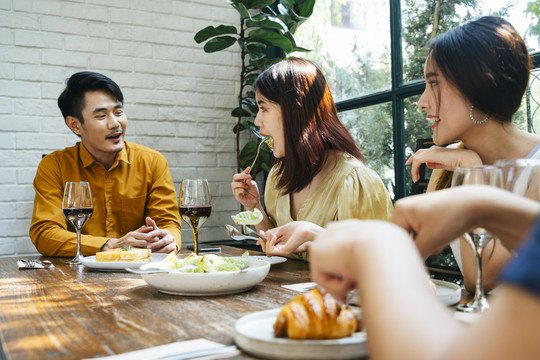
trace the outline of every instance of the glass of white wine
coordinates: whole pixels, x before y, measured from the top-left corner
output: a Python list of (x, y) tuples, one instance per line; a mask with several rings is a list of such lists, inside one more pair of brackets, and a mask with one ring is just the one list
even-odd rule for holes
[[(472, 301), (468, 303), (458, 305), (456, 310), (466, 312), (481, 313), (489, 309), (489, 304), (485, 295), (483, 280), (482, 259), (484, 250), (486, 246), (494, 237), (487, 231), (484, 228), (479, 227), (469, 230), (463, 235), (463, 239), (470, 245), (474, 253), (476, 261), (476, 286), (475, 295)], [(496, 166), (486, 165), (468, 167), (459, 167), (454, 170), (451, 186), (474, 185), (490, 185), (500, 187), (500, 175)]]

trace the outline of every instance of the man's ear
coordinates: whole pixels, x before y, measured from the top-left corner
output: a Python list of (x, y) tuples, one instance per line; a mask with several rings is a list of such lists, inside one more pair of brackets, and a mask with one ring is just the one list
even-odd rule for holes
[(68, 116), (65, 120), (66, 125), (68, 126), (73, 133), (79, 136), (80, 136), (81, 130), (81, 126), (80, 121), (76, 118), (72, 116)]

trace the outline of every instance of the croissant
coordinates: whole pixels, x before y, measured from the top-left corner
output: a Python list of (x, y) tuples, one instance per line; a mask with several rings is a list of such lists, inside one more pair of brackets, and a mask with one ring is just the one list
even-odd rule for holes
[(350, 336), (360, 327), (360, 323), (351, 309), (344, 305), (339, 305), (333, 297), (328, 293), (322, 293), (317, 289), (313, 289), (308, 293), (297, 295), (286, 305), (281, 309), (274, 324), (274, 333), (275, 337), (284, 336), (294, 339), (335, 339)]

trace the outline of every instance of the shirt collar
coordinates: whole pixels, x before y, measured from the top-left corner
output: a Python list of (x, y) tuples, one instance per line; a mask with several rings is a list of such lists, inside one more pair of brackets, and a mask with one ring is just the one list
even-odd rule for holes
[[(86, 168), (97, 162), (95, 160), (85, 147), (81, 141), (76, 144), (79, 146), (79, 153), (84, 167)], [(112, 169), (116, 167), (120, 161), (130, 164), (128, 155), (127, 148), (128, 147), (127, 142), (124, 142), (124, 146), (122, 150), (117, 154), (115, 161), (111, 168)]]

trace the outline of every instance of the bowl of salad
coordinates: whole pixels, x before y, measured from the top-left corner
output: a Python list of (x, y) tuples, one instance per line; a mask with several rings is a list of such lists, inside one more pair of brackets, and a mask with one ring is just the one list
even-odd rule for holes
[(183, 259), (179, 259), (174, 253), (170, 254), (161, 262), (142, 265), (141, 269), (158, 267), (169, 272), (141, 274), (142, 278), (151, 286), (166, 294), (189, 296), (211, 296), (232, 294), (247, 291), (264, 280), (270, 269), (270, 263), (266, 261), (250, 258), (247, 252), (242, 257), (223, 257), (212, 254), (200, 255), (193, 254)]

